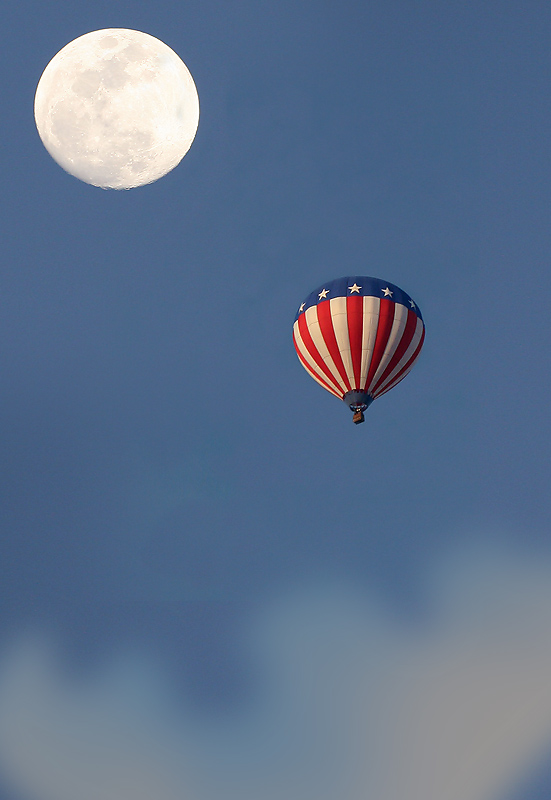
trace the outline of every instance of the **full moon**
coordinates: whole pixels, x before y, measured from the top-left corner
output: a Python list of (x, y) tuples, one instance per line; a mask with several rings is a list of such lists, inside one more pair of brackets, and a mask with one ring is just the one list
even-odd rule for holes
[(47, 65), (37, 86), (34, 109), (36, 125), (43, 144), (56, 162), (67, 172), (85, 182), (106, 189), (130, 189), (155, 181), (177, 166), (192, 144), (198, 126), (199, 100), (192, 76), (180, 57), (163, 42), (145, 33), (127, 29), (106, 29), (85, 34), (66, 45)]

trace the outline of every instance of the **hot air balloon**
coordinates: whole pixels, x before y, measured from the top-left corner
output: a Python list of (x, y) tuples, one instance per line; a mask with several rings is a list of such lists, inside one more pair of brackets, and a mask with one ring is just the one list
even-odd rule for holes
[(373, 400), (390, 390), (408, 374), (419, 356), (424, 341), (425, 329), (420, 310), (408, 294), (394, 284), (373, 277), (353, 276), (329, 281), (310, 294), (299, 307), (294, 323), (293, 336), (296, 351), (303, 366), (312, 378), (332, 394), (345, 402), (353, 412), (353, 422), (358, 424), (364, 421), (364, 412)]

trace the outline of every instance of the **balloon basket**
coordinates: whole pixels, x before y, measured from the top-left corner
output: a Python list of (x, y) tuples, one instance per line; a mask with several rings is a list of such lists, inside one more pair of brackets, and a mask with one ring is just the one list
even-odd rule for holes
[(362, 410), (356, 410), (353, 415), (353, 421), (355, 425), (360, 424), (364, 422), (365, 421), (364, 414)]

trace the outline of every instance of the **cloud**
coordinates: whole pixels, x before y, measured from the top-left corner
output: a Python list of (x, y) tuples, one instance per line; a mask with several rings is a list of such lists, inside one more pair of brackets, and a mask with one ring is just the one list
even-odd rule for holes
[(277, 800), (502, 800), (551, 747), (551, 561), (522, 558), (514, 553), (474, 551), (435, 566), (427, 584), (428, 610), (424, 620), (406, 624), (379, 601), (343, 586), (309, 588), (266, 606), (251, 627), (250, 656), (257, 665), (257, 690), (240, 710), (215, 717), (193, 712), (172, 692), (161, 669), (131, 654), (120, 654), (92, 678), (77, 678), (62, 670), (52, 641), (33, 635), (7, 647), (0, 663), (0, 764), (11, 786), (30, 800)]
[[(193, 753), (193, 747), (182, 739), (180, 729), (173, 723), (156, 672), (136, 657), (119, 658), (100, 674), (84, 684), (67, 674), (55, 660), (55, 650), (52, 642), (38, 635), (22, 640), (5, 658), (1, 684), (0, 713), (0, 755), (4, 774), (13, 787), (30, 799), (45, 800), (152, 800), (178, 800), (195, 798), (185, 754)], [(184, 785), (188, 786), (187, 793), (181, 793)]]

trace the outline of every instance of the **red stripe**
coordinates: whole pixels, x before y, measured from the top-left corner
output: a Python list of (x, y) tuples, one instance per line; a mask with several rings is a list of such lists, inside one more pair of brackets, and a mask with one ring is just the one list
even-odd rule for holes
[[(303, 365), (307, 372), (312, 372), (310, 373), (316, 374), (316, 378), (324, 388), (337, 397), (336, 391), (334, 387), (329, 385), (325, 380), (315, 373), (315, 371), (310, 364), (308, 364), (304, 357), (297, 346), (297, 345), (294, 333), (293, 334), (293, 339), (295, 344), (295, 348), (299, 359)], [(338, 396), (342, 399), (343, 396), (341, 392)]]
[(349, 340), (354, 376), (354, 389), (359, 391), (360, 382), (362, 351), (363, 319), (363, 297), (354, 295), (347, 297), (347, 316)]
[(309, 354), (321, 371), (330, 381), (335, 382), (335, 378), (326, 364), (313, 341), (306, 322), (305, 312), (298, 317), (299, 330), (305, 347)]
[(417, 325), (417, 315), (410, 309), (408, 309), (408, 317), (399, 343), (393, 355), (388, 364), (372, 389), (372, 395), (387, 377), (388, 378), (406, 352), (414, 336)]
[(413, 355), (404, 366), (397, 374), (389, 386), (385, 387), (383, 391), (378, 394), (372, 396), (374, 397), (378, 397), (384, 394), (395, 386), (406, 376), (406, 374), (416, 361), (420, 353), (425, 337), (425, 329), (423, 326), (423, 329), (420, 341)]
[(338, 371), (340, 376), (348, 391), (352, 390), (350, 384), (342, 359), (333, 326), (330, 300), (317, 304), (317, 314), (321, 333), (326, 345)]
[(395, 303), (387, 298), (381, 298), (380, 305), (376, 338), (373, 352), (365, 385), (361, 391), (368, 391), (370, 384), (382, 358), (390, 335), (394, 318)]

